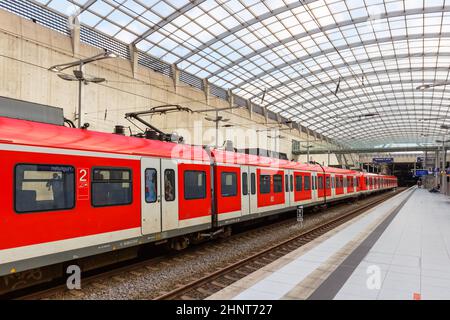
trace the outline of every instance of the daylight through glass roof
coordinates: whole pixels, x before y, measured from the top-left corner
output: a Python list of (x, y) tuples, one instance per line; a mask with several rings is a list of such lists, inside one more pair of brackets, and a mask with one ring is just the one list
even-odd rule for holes
[[(450, 124), (449, 101), (450, 95), (445, 84), (449, 80), (450, 54), (450, 0), (265, 0), (34, 0), (34, 2), (68, 16), (78, 14), (81, 23), (127, 44), (133, 44), (141, 51), (169, 63), (176, 63), (179, 68), (235, 93), (299, 123), (308, 128), (347, 145), (358, 146), (372, 146), (390, 143), (433, 143), (445, 133), (441, 125)], [(423, 84), (443, 84), (424, 90), (416, 89)]]

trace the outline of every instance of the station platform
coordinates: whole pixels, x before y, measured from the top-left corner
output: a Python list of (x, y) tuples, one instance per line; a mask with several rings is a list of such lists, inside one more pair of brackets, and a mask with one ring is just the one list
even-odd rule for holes
[(208, 298), (228, 300), (234, 299), (257, 300), (303, 299), (323, 300), (340, 299), (387, 300), (450, 299), (450, 198), (441, 194), (431, 193), (427, 190), (414, 187), (401, 193), (352, 220), (348, 222), (225, 288)]

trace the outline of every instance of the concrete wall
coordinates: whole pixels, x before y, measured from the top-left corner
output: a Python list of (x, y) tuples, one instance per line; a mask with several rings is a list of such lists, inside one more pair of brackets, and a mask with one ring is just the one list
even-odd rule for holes
[[(65, 118), (74, 119), (77, 111), (78, 99), (78, 83), (64, 81), (48, 70), (50, 66), (68, 62), (98, 54), (101, 50), (81, 43), (77, 50), (78, 54), (74, 55), (71, 38), (0, 9), (0, 95), (4, 96), (64, 108)], [(130, 126), (129, 122), (124, 119), (124, 114), (128, 112), (146, 110), (152, 107), (165, 104), (177, 104), (197, 110), (228, 107), (229, 103), (214, 97), (207, 97), (204, 92), (182, 83), (176, 86), (172, 78), (167, 77), (143, 67), (138, 66), (133, 75), (131, 61), (119, 58), (115, 58), (93, 63), (85, 66), (85, 71), (88, 75), (107, 78), (107, 82), (100, 84), (91, 84), (83, 86), (82, 104), (83, 102), (82, 122), (90, 122), (90, 130), (112, 132), (114, 126), (118, 124)], [(257, 147), (286, 152), (291, 160), (291, 139), (307, 140), (306, 135), (297, 131), (265, 132), (256, 133), (255, 129), (261, 128), (265, 118), (259, 115), (250, 115), (247, 109), (220, 112), (234, 127), (227, 129), (221, 128), (219, 134), (219, 145), (226, 139), (232, 140), (236, 148)], [(215, 144), (215, 129), (213, 123), (205, 121), (206, 114), (173, 113), (151, 118), (151, 123), (166, 132), (178, 132), (185, 137), (187, 143), (202, 144)], [(313, 156), (316, 161), (328, 163), (326, 157)], [(285, 137), (281, 139), (267, 138), (280, 134)], [(332, 156), (331, 164), (337, 164), (336, 157)], [(133, 132), (139, 131), (131, 125)], [(269, 125), (274, 126), (274, 122), (270, 120)], [(213, 111), (209, 116), (216, 116)]]

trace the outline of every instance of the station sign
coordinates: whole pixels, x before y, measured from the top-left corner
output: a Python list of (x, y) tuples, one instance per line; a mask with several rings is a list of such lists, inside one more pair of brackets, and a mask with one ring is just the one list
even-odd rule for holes
[(379, 164), (384, 163), (389, 164), (394, 162), (394, 158), (390, 157), (385, 157), (387, 158), (373, 158), (373, 163), (375, 163)]
[(416, 170), (415, 172), (415, 176), (418, 177), (425, 176), (429, 174), (429, 171), (427, 170)]

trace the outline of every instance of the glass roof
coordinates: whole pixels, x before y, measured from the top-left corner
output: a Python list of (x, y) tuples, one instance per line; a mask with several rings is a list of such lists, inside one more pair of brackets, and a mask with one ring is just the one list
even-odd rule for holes
[(133, 44), (140, 50), (169, 63), (176, 63), (179, 68), (244, 97), (345, 145), (366, 147), (391, 143), (404, 144), (413, 143), (426, 144), (442, 138), (446, 131), (440, 128), (442, 124), (450, 124), (449, 101), (450, 93), (444, 84), (425, 90), (417, 90), (418, 85), (450, 82), (450, 0), (197, 0), (33, 0), (65, 15), (79, 14), (80, 22), (128, 44)]

